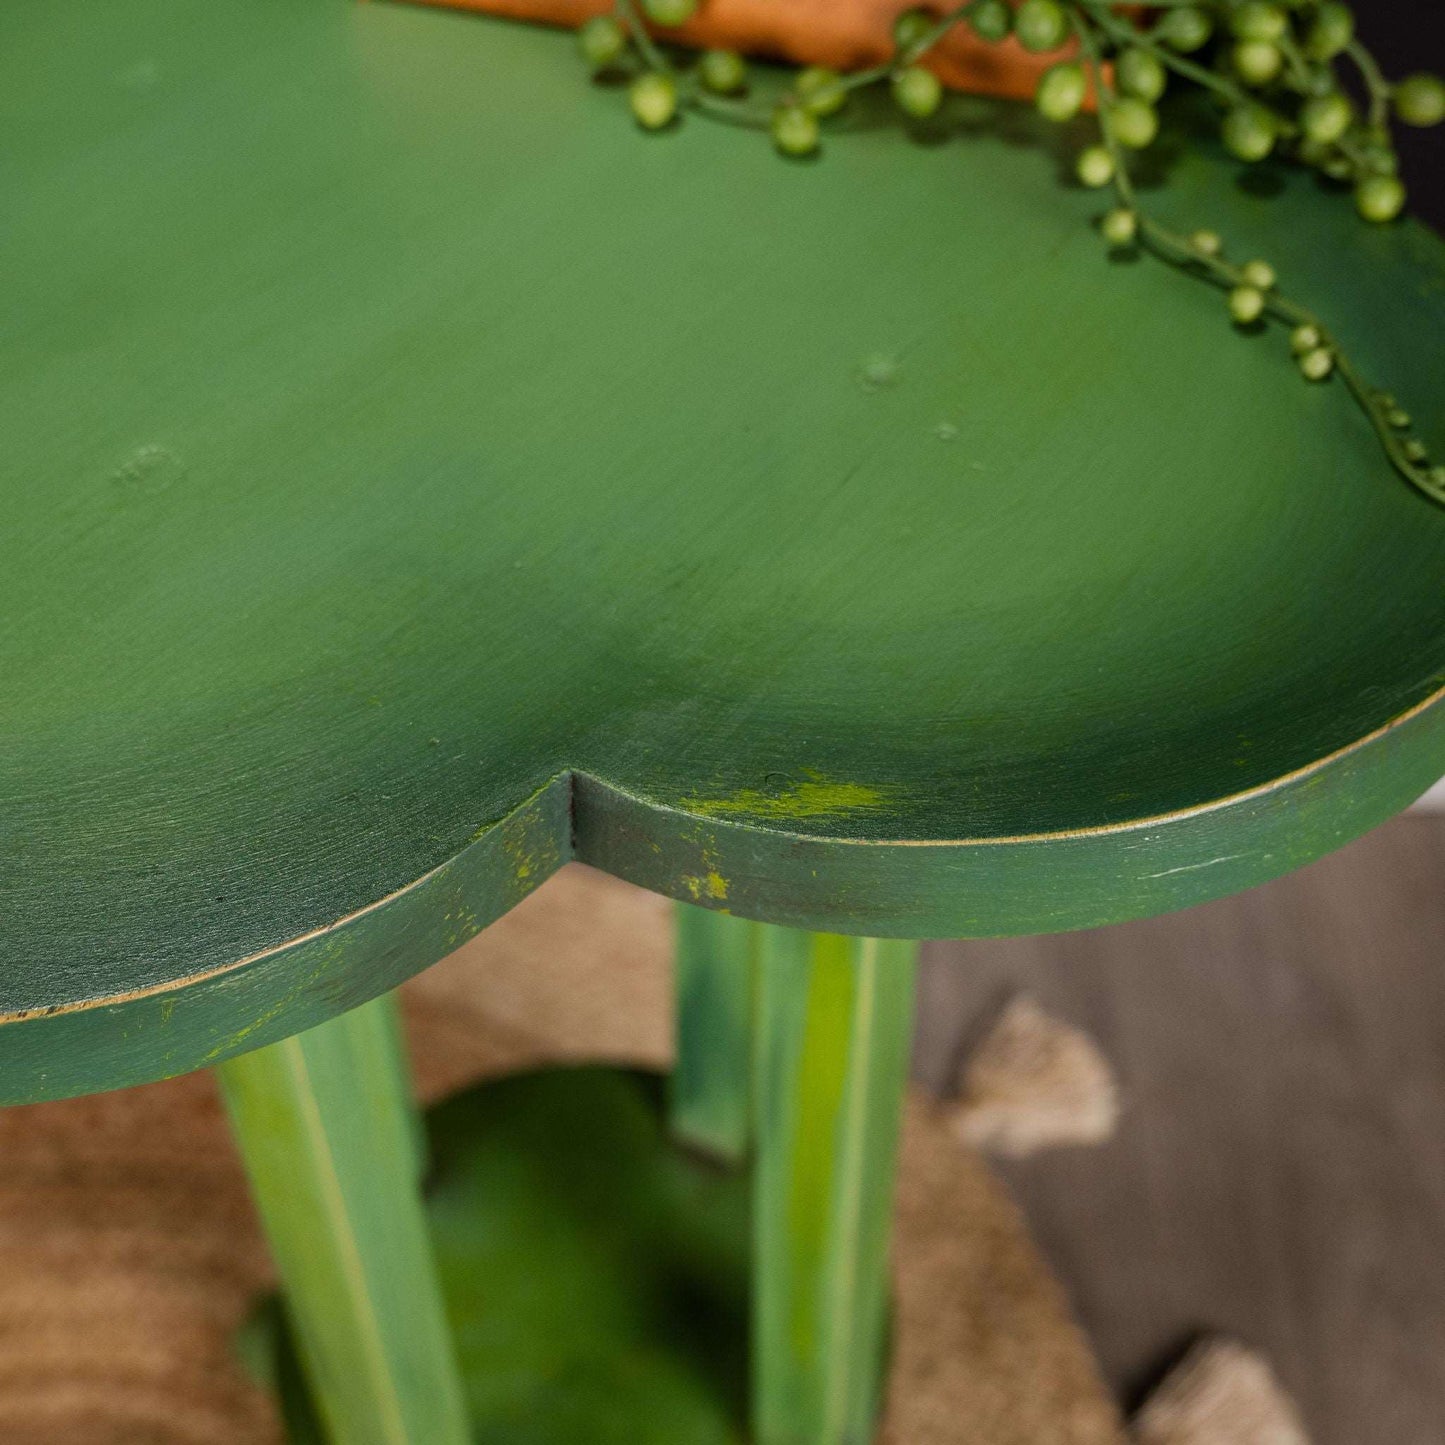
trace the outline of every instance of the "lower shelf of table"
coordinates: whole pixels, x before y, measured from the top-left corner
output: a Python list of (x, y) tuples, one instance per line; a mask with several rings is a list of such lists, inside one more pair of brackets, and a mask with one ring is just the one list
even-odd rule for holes
[[(746, 1436), (749, 1203), (747, 1177), (677, 1146), (666, 1135), (661, 1077), (632, 1071), (589, 1067), (548, 1070), (485, 1083), (436, 1107), (427, 1118), (432, 1170), (427, 1189), (428, 1215), (477, 1439), (503, 1445), (740, 1445)], [(291, 1445), (323, 1445), (282, 1314), (274, 1299), (259, 1312), (242, 1341), (246, 1359), (278, 1391)]]

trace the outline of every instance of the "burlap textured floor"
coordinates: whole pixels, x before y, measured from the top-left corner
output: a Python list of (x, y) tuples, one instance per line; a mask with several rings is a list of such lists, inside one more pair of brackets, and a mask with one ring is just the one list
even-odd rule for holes
[[(270, 1284), (268, 1263), (210, 1079), (196, 1076), (126, 1092), (0, 1112), (0, 1440), (7, 1445), (274, 1445), (279, 1433), (268, 1399), (248, 1382), (231, 1357), (228, 1339), (254, 1296)], [(1118, 1420), (1055, 1285), (1029, 1242), (1019, 1216), (983, 1164), (951, 1138), (927, 1101), (915, 1097), (908, 1109), (898, 1213), (899, 1344), (889, 1407), (888, 1445), (1118, 1445)], [(589, 1058), (664, 1064), (669, 1051), (668, 911), (663, 901), (575, 866), (466, 948), (407, 987), (405, 997), (420, 1089), (430, 1099), (484, 1076), (547, 1060)]]

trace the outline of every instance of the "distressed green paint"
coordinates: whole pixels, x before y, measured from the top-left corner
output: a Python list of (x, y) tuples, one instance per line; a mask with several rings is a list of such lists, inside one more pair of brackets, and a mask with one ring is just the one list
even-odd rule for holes
[[(955, 99), (932, 146), (870, 121), (869, 98), (815, 166), (786, 165), (754, 137), (703, 124), (641, 137), (606, 88), (584, 83), (569, 36), (459, 14), (347, 1), (10, 0), (0, 10), (0, 89), (6, 108), (0, 580), (0, 1103), (108, 1088), (226, 1058), (372, 998), (455, 947), (573, 856), (674, 896), (776, 923), (874, 936), (971, 935), (1085, 927), (1184, 906), (1278, 876), (1383, 821), (1445, 769), (1445, 514), (1402, 487), (1339, 385), (1302, 386), (1279, 337), (1239, 337), (1214, 293), (1159, 267), (1109, 264), (1090, 225), (1098, 197), (1060, 184), (1056, 133), (1017, 105)], [(1236, 255), (1264, 254), (1338, 333), (1364, 373), (1395, 389), (1438, 451), (1445, 380), (1445, 245), (1414, 224), (1368, 228), (1301, 174), (1268, 198), (1241, 191), (1233, 162), (1192, 150), (1171, 160), (1160, 221), (1218, 227)], [(883, 357), (891, 385), (860, 384)]]
[[(0, 1026), (0, 1102), (15, 1102), (111, 1088), (149, 1078), (170, 1076), (278, 1040), (383, 993), (454, 949), (526, 896), (570, 856), (569, 778), (554, 781), (436, 870), (383, 903), (263, 955), (172, 990), (158, 989), (124, 1001), (67, 1009)], [(526, 880), (512, 872), (514, 852), (523, 845), (538, 863)]]
[(740, 816), (761, 819), (794, 821), (839, 816), (886, 806), (886, 790), (857, 784), (810, 780), (790, 785), (774, 796), (755, 789), (744, 789), (731, 797), (721, 798), (694, 797), (684, 800), (684, 806), (690, 811), (704, 817)]
[(752, 1348), (753, 1429), (757, 1445), (864, 1445), (872, 1438), (880, 1399), (887, 1304), (887, 1258), (901, 1106), (907, 1076), (915, 964), (912, 944), (809, 934), (760, 925), (755, 1088), (754, 1273)]
[(274, 1045), (233, 1059), (216, 1071), (281, 1280), (311, 1390), (333, 1445), (467, 1445), (471, 1438), (454, 1351), (418, 1193), (414, 1124), (396, 1089), (397, 1042), (388, 1002), (378, 1000)]
[(754, 975), (762, 925), (696, 907), (678, 905), (675, 909), (676, 1061), (669, 1080), (670, 1126), (675, 1136), (690, 1146), (731, 1162), (740, 1162), (748, 1152), (750, 1132)]

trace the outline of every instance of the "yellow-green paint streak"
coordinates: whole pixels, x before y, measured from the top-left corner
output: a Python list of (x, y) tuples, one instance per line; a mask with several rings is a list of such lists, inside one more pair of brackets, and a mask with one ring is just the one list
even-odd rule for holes
[(904, 942), (801, 933), (756, 924), (759, 953), (755, 975), (754, 1191), (753, 1436), (758, 1445), (796, 1445), (800, 1442), (861, 1442), (873, 1436), (885, 1343), (888, 1241), (901, 1102), (906, 1082), (913, 999), (913, 946)]
[(892, 790), (864, 784), (817, 779), (793, 784), (778, 792), (744, 789), (720, 798), (689, 797), (681, 805), (689, 811), (709, 817), (743, 816), (781, 821), (792, 821), (825, 817), (839, 817), (886, 806), (891, 800)]
[(224, 1040), (213, 1047), (202, 1058), (203, 1065), (244, 1051), (247, 1040), (254, 1034), (287, 1012), (299, 990), (293, 987), (285, 996), (274, 1002), (260, 1014), (229, 1034)]
[(684, 874), (681, 881), (692, 899), (701, 902), (706, 899), (717, 901), (727, 900), (729, 886), (727, 881), (714, 867), (704, 874)]
[[(796, 1119), (807, 1123), (794, 1134), (792, 1168), (787, 1191), (787, 1232), (797, 1277), (808, 1282), (826, 1279), (831, 1230), (818, 1227), (831, 1204), (837, 1163), (839, 1113), (847, 1086), (854, 999), (854, 979), (848, 939), (816, 934), (810, 940), (811, 965), (801, 1054), (794, 1079)], [(788, 1298), (788, 1337), (796, 1360), (813, 1362), (819, 1358), (827, 1322), (819, 1315), (824, 1299), (812, 1289), (798, 1289)]]

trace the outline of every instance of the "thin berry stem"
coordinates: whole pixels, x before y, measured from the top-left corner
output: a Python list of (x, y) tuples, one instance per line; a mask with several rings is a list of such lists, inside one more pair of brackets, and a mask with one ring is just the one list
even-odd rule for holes
[(1373, 56), (1358, 40), (1352, 39), (1345, 48), (1345, 52), (1354, 63), (1365, 83), (1369, 98), (1369, 123), (1372, 129), (1381, 130), (1386, 128), (1388, 121), (1388, 109), (1392, 88), (1386, 80)]
[[(1114, 0), (1064, 0), (1062, 5), (1094, 92), (1100, 136), (1111, 166), (1109, 180), (1127, 225), (1110, 228), (1111, 236), (1131, 236), (1140, 249), (1183, 273), (1230, 293), (1237, 315), (1264, 318), (1293, 328), (1306, 376), (1322, 379), (1333, 371), (1368, 418), (1390, 463), (1413, 488), (1445, 505), (1445, 468), (1429, 465), (1420, 444), (1405, 435), (1394, 400), (1368, 384), (1317, 315), (1275, 288), (1270, 271), (1261, 285), (1258, 266), (1238, 267), (1219, 254), (1217, 238), (1206, 247), (1204, 231), (1189, 237), (1173, 231), (1142, 210), (1129, 170), (1129, 152), (1116, 127), (1116, 110), (1121, 104), (1106, 57), (1132, 47), (1147, 53), (1168, 70), (1218, 96), (1230, 106), (1263, 110), (1276, 138), (1299, 138), (1302, 129), (1292, 114), (1279, 109), (1276, 86), (1261, 93), (1180, 53), (1151, 34), (1145, 25), (1115, 11)], [(644, 65), (672, 81), (679, 104), (732, 124), (768, 130), (779, 114), (777, 107), (707, 91), (694, 71), (676, 66), (650, 33), (635, 0), (614, 0), (614, 14)], [(1360, 72), (1369, 96), (1367, 130), (1349, 130), (1328, 143), (1323, 153), (1360, 182), (1379, 171), (1379, 147), (1388, 147), (1389, 110), (1394, 91), (1369, 52), (1353, 38), (1341, 50)], [(935, 19), (909, 46), (895, 46), (887, 60), (826, 82), (844, 94), (886, 82), (919, 59), (990, 0), (965, 0)], [(1313, 65), (1288, 29), (1275, 43), (1285, 62), (1283, 87), (1301, 96), (1329, 95), (1336, 66), (1330, 59)], [(1153, 11), (1199, 4), (1200, 0), (1149, 0)], [(806, 99), (795, 91), (784, 96), (783, 105), (806, 105)], [(1367, 205), (1356, 196), (1363, 214), (1377, 220)], [(1227, 6), (1214, 4), (1215, 15), (1225, 15)], [(1246, 290), (1260, 293), (1255, 297), (1233, 295)]]
[[(1178, 270), (1209, 281), (1226, 292), (1248, 283), (1243, 270), (1216, 256), (1205, 254), (1187, 238), (1171, 230), (1141, 211), (1128, 171), (1127, 156), (1113, 129), (1112, 110), (1117, 98), (1107, 75), (1097, 37), (1090, 27), (1091, 12), (1076, 4), (1070, 16), (1096, 90), (1100, 136), (1114, 164), (1113, 185), (1117, 199), (1135, 215), (1139, 239), (1147, 251)], [(1445, 502), (1445, 488), (1431, 480), (1430, 473), (1407, 456), (1402, 440), (1387, 418), (1387, 408), (1380, 404), (1378, 391), (1367, 383), (1318, 316), (1271, 287), (1265, 294), (1265, 314), (1293, 327), (1310, 326), (1319, 334), (1319, 344), (1332, 356), (1335, 370), (1369, 420), (1390, 462), (1407, 482), (1435, 500)]]

